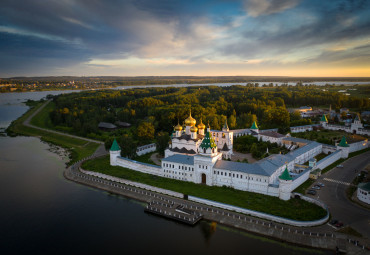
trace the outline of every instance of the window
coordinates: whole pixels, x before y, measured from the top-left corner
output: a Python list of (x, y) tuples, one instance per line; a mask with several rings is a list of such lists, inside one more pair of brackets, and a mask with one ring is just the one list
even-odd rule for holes
[(229, 177), (231, 177), (231, 173), (229, 173)]

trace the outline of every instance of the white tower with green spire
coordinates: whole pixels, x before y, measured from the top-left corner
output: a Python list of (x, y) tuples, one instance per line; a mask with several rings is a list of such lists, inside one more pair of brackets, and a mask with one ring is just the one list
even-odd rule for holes
[(328, 123), (328, 121), (325, 115), (325, 113), (320, 120), (320, 125), (321, 123), (322, 127), (326, 127), (326, 126)]
[(337, 150), (341, 150), (341, 158), (348, 158), (349, 150), (349, 145), (347, 143), (345, 136), (343, 136), (340, 142), (337, 146)]
[(115, 138), (110, 149), (110, 165), (115, 166), (117, 165), (117, 157), (121, 155), (121, 149), (116, 140)]
[(279, 198), (283, 200), (289, 200), (291, 195), (291, 191), (292, 187), (291, 187), (293, 180), (289, 173), (287, 166), (283, 172), (279, 177)]
[(257, 133), (259, 133), (259, 129), (257, 125), (256, 121), (254, 121), (250, 129), (256, 132)]

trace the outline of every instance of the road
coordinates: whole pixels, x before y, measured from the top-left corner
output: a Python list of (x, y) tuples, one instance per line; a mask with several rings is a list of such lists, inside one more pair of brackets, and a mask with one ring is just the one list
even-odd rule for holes
[(370, 163), (370, 152), (367, 152), (352, 158), (351, 158), (343, 163), (343, 168), (335, 168), (320, 177), (317, 182), (321, 182), (325, 184), (325, 187), (318, 191), (316, 197), (327, 205), (332, 216), (332, 218), (341, 221), (346, 225), (351, 227), (359, 232), (365, 237), (370, 238), (370, 210), (364, 208), (354, 203), (347, 198), (346, 191), (348, 187), (347, 183), (351, 183), (355, 177), (366, 165)]
[(102, 144), (104, 144), (104, 142), (87, 138), (82, 137), (69, 134), (53, 130), (42, 128), (30, 124), (31, 119), (43, 109), (51, 100), (49, 100), (46, 102), (40, 107), (23, 122), (23, 125), (33, 128), (56, 134), (62, 135), (70, 137), (87, 141)]

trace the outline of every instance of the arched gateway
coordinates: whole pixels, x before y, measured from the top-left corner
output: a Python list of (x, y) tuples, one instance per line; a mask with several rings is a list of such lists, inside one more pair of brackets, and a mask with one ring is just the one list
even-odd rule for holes
[(202, 182), (200, 183), (205, 184), (206, 184), (206, 174), (202, 173), (201, 178), (202, 178)]

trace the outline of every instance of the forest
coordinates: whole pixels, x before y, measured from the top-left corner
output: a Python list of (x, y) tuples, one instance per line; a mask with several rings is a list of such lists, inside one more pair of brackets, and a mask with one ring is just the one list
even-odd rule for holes
[[(116, 90), (97, 90), (66, 94), (53, 97), (53, 109), (50, 114), (51, 121), (55, 128), (64, 131), (105, 141), (110, 141), (115, 137), (130, 137), (132, 143), (139, 145), (154, 141), (158, 134), (171, 133), (175, 124), (183, 122), (188, 116), (191, 109), (192, 116), (199, 122), (201, 118), (204, 124), (208, 123), (212, 129), (221, 129), (226, 119), (230, 129), (236, 129), (249, 128), (253, 121), (257, 121), (260, 129), (279, 128), (281, 132), (288, 132), (290, 126), (309, 124), (317, 120), (303, 119), (297, 113), (291, 113), (286, 109), (307, 105), (314, 107), (330, 107), (337, 110), (343, 107), (358, 111), (370, 109), (370, 99), (366, 98), (347, 96), (342, 93), (327, 91), (322, 91), (321, 87), (314, 86), (272, 87), (267, 88), (235, 85), (227, 87), (210, 86), (206, 87), (160, 88), (151, 88)], [(115, 123), (116, 121), (127, 122), (133, 125), (129, 128), (106, 132), (98, 129), (98, 122), (104, 122)]]

